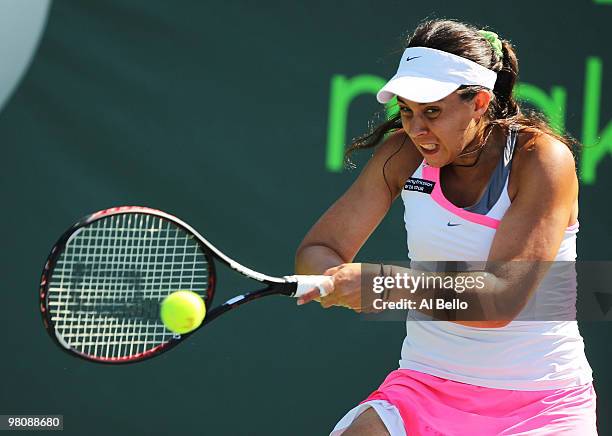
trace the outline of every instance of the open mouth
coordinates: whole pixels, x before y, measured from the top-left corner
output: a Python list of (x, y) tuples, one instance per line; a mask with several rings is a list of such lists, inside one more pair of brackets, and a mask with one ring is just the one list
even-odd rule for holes
[(434, 154), (439, 150), (440, 146), (437, 144), (419, 144), (418, 146), (420, 150), (423, 154), (429, 155)]

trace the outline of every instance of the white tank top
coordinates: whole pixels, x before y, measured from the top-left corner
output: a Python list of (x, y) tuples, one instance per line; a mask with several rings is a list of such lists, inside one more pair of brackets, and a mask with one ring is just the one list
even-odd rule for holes
[[(561, 309), (551, 319), (574, 319), (576, 290), (575, 271), (572, 265), (570, 274), (559, 279), (560, 274), (547, 274), (524, 309), (511, 323), (501, 328), (476, 328), (443, 321), (422, 321), (430, 318), (418, 311), (408, 311), (407, 334), (402, 346), (400, 368), (412, 369), (447, 379), (492, 388), (530, 391), (567, 388), (592, 382), (592, 372), (584, 352), (584, 344), (576, 321), (529, 321), (529, 314), (539, 307), (552, 304)], [(439, 179), (440, 169), (431, 167), (423, 162), (406, 183), (402, 195), (405, 208), (404, 218), (406, 229), (410, 262), (427, 261), (483, 261), (487, 259), (496, 230), (511, 202), (508, 193), (508, 176), (497, 200), (486, 214), (477, 214), (458, 207), (446, 199), (442, 192)], [(576, 235), (579, 227), (578, 223), (567, 228), (555, 261), (574, 261), (576, 257)], [(511, 160), (512, 153), (505, 153), (507, 162)], [(555, 262), (550, 268), (564, 267)]]

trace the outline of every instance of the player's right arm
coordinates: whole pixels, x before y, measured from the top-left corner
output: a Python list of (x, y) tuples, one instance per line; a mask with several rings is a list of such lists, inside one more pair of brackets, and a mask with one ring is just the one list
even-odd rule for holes
[[(357, 179), (343, 195), (326, 211), (308, 232), (296, 252), (295, 267), (297, 274), (321, 274), (330, 268), (352, 261), (360, 249), (385, 216), (393, 201), (400, 193), (406, 180), (420, 164), (422, 158), (404, 131), (400, 130), (390, 135), (377, 149)], [(383, 175), (383, 165), (388, 185)]]

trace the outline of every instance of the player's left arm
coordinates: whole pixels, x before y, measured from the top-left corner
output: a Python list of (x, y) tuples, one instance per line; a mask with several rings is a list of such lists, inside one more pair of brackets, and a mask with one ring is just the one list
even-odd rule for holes
[(578, 194), (578, 182), (573, 155), (566, 145), (547, 135), (541, 135), (529, 146), (524, 146), (517, 150), (513, 163), (513, 176), (517, 178), (517, 188), (509, 208), (501, 221), (494, 238), (488, 260), (508, 266), (507, 271), (515, 270), (521, 282), (522, 291), (517, 291), (516, 286), (511, 283), (510, 277), (498, 276), (501, 282), (508, 316), (514, 318), (525, 305), (546, 273), (547, 266), (556, 256), (573, 212)]

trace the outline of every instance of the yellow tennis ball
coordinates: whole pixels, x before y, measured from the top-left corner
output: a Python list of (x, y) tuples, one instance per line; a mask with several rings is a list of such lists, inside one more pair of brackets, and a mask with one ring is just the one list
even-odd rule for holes
[(199, 295), (194, 292), (186, 290), (180, 290), (172, 293), (163, 300), (160, 307), (160, 316), (163, 323), (169, 330), (175, 333), (182, 334), (187, 333), (197, 328), (202, 322), (206, 313), (206, 309), (204, 301)]

